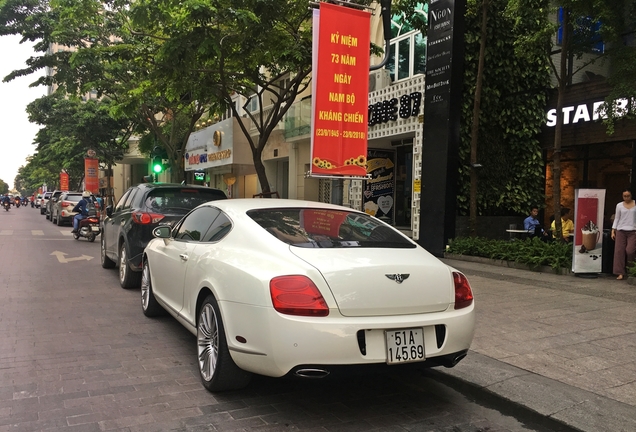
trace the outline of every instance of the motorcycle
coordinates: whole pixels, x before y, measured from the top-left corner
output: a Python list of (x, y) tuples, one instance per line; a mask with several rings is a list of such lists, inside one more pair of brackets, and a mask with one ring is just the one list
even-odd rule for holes
[(17, 209), (18, 208), (20, 207), (20, 201), (16, 200), (15, 204)]
[(73, 233), (73, 237), (77, 240), (81, 237), (85, 238), (90, 242), (94, 242), (97, 235), (101, 233), (99, 218), (90, 216), (92, 217), (87, 217), (81, 220), (78, 225), (78, 231), (75, 233)]
[(9, 211), (11, 206), (10, 202), (6, 201), (4, 201), (3, 204), (2, 204), (6, 211)]

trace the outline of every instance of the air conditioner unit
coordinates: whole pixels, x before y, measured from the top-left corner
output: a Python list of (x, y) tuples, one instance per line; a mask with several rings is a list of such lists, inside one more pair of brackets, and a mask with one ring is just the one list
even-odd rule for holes
[(382, 68), (374, 71), (371, 71), (369, 75), (369, 92), (371, 92), (379, 90), (389, 86), (391, 82), (390, 72), (386, 69)]

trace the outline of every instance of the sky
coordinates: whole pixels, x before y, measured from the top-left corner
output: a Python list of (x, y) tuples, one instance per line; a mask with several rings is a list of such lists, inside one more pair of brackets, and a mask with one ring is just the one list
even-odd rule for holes
[(25, 67), (27, 59), (35, 54), (30, 43), (19, 44), (20, 37), (12, 36), (0, 36), (0, 179), (9, 184), (10, 189), (14, 187), (14, 180), (20, 166), (26, 165), (26, 157), (33, 154), (35, 150), (33, 143), (36, 134), (40, 127), (28, 121), (26, 106), (34, 100), (46, 94), (46, 87), (42, 86), (30, 89), (29, 84), (36, 81), (38, 77), (44, 74), (44, 70), (35, 74), (15, 79), (8, 83), (2, 82), (2, 79), (14, 70)]

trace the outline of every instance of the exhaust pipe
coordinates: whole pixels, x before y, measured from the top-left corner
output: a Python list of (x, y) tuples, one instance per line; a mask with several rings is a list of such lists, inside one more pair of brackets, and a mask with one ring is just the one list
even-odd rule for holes
[(465, 358), (467, 354), (466, 352), (462, 352), (442, 364), (447, 368), (451, 368), (457, 365), (461, 360)]
[(295, 370), (295, 375), (302, 378), (309, 378), (316, 379), (323, 378), (329, 375), (330, 373), (331, 372), (321, 369), (317, 369), (308, 368), (304, 369), (300, 369), (296, 371)]

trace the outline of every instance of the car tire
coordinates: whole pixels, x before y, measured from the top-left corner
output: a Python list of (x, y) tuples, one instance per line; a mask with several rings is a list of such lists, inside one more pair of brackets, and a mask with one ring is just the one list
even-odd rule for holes
[(250, 373), (239, 368), (234, 362), (228, 349), (223, 323), (218, 305), (213, 295), (209, 295), (204, 301), (197, 316), (197, 357), (200, 376), (204, 387), (211, 392), (216, 392), (241, 389), (249, 384), (251, 377)]
[(105, 269), (114, 268), (115, 266), (115, 262), (109, 258), (106, 254), (105, 245), (105, 240), (103, 235), (102, 234), (101, 243), (101, 249), (100, 253), (101, 261), (102, 268), (107, 268)]
[(122, 242), (119, 252), (119, 276), (120, 284), (122, 288), (132, 288), (139, 287), (141, 282), (141, 272), (135, 272), (131, 270), (127, 262), (127, 249), (125, 243)]
[(146, 257), (143, 262), (141, 284), (141, 297), (142, 311), (146, 317), (155, 317), (161, 315), (163, 311), (163, 309), (156, 300), (153, 292), (149, 266), (147, 259)]
[(58, 226), (62, 226), (62, 222), (60, 217), (59, 214), (58, 215), (55, 220), (56, 221), (56, 225)]
[(49, 213), (45, 213), (45, 216), (46, 220), (50, 220), (50, 216)]

